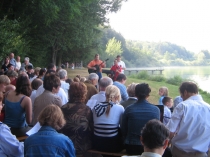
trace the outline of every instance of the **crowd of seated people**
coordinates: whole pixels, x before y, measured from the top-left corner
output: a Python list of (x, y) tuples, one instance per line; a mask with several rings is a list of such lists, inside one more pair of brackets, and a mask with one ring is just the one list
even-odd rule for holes
[[(196, 84), (189, 82), (184, 82), (179, 89), (181, 96), (175, 99), (176, 104), (172, 114), (170, 109), (173, 105), (173, 101), (169, 94), (167, 87), (161, 87), (159, 93), (161, 97), (158, 105), (164, 105), (163, 124), (159, 122), (161, 115), (159, 108), (149, 102), (149, 98), (151, 90), (148, 83), (131, 83), (126, 89), (126, 76), (123, 74), (119, 74), (115, 81), (108, 77), (102, 77), (98, 83), (99, 78), (97, 74), (91, 73), (86, 77), (80, 77), (78, 74), (75, 78), (69, 79), (66, 69), (56, 69), (55, 64), (51, 64), (46, 68), (35, 68), (35, 74), (31, 75), (33, 67), (27, 56), (24, 63), (18, 72), (16, 66), (10, 63), (9, 56), (5, 61), (2, 71), (5, 74), (0, 76), (0, 156), (25, 156), (29, 157), (38, 156), (88, 156), (87, 151), (90, 149), (106, 152), (119, 152), (125, 148), (128, 155), (138, 155), (147, 156), (147, 151), (161, 150), (158, 154), (165, 157), (171, 157), (194, 156), (198, 157), (203, 156), (207, 156), (210, 140), (209, 136), (210, 126), (208, 119), (210, 118), (210, 108), (208, 104), (204, 102), (198, 91)], [(29, 136), (24, 143), (18, 141), (16, 137), (25, 136), (27, 131), (38, 123), (42, 126), (37, 133)], [(155, 147), (151, 146), (151, 140), (157, 140), (163, 143)], [(169, 137), (173, 146), (171, 150), (167, 147)], [(165, 131), (163, 134), (154, 131), (158, 129)], [(157, 139), (156, 135), (163, 135), (163, 139)], [(10, 64), (13, 66), (13, 70), (9, 67), (4, 67)], [(149, 129), (154, 132), (151, 136), (146, 133), (151, 133)], [(29, 75), (32, 77), (30, 81)], [(148, 144), (147, 139), (150, 140)]]

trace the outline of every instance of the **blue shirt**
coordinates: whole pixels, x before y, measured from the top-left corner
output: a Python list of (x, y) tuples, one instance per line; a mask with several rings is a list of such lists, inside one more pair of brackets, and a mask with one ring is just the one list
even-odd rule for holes
[(129, 96), (128, 95), (127, 90), (125, 85), (117, 81), (116, 81), (112, 84), (118, 87), (120, 91), (121, 95), (122, 101), (124, 101), (128, 100)]
[(161, 96), (159, 99), (158, 105), (163, 105), (162, 99), (163, 101), (164, 96)]
[(72, 141), (66, 136), (57, 132), (56, 130), (49, 126), (42, 126), (40, 130), (36, 133), (30, 136), (25, 140), (24, 145), (25, 146), (24, 153), (25, 157), (75, 157), (75, 150)]
[(16, 61), (13, 57), (11, 60), (10, 58), (10, 65), (11, 63), (14, 67), (15, 69), (16, 67)]
[(1, 121), (0, 124), (0, 157), (23, 157), (24, 155), (24, 146), (23, 142), (19, 142), (15, 136), (11, 134), (11, 132), (8, 126), (4, 124)]
[(149, 120), (156, 119), (160, 120), (160, 112), (159, 108), (145, 100), (138, 100), (137, 102), (127, 107), (123, 115), (121, 129), (122, 127), (122, 133), (125, 139), (124, 143), (126, 144), (133, 145), (141, 145), (140, 140), (141, 131), (144, 126)]

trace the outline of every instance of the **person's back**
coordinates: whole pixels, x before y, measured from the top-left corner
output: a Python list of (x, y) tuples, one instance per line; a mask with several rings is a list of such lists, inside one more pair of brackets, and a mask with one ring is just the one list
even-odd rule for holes
[(6, 113), (4, 121), (5, 125), (6, 123), (9, 127), (16, 128), (21, 128), (27, 126), (25, 115), (25, 109), (21, 106), (22, 100), (23, 100), (25, 96), (24, 96), (17, 102), (12, 102), (6, 99), (8, 98), (5, 98), (5, 106), (4, 106)]
[[(184, 148), (184, 151), (188, 152), (192, 152), (197, 151), (205, 152), (205, 150), (208, 150), (208, 143), (210, 143), (209, 135), (210, 131), (210, 124), (207, 119), (210, 119), (210, 105), (203, 101), (202, 97), (199, 95), (196, 96), (193, 96), (189, 99), (180, 103), (177, 107), (176, 105), (176, 110), (174, 110), (174, 114), (179, 114), (182, 115), (183, 113), (185, 118), (183, 118), (180, 123), (181, 126), (177, 132), (177, 136), (175, 136), (172, 140), (173, 143), (176, 147), (181, 149)], [(173, 128), (172, 123), (168, 125), (172, 128)], [(193, 144), (193, 149), (189, 144), (189, 143)], [(189, 136), (189, 132), (190, 134), (191, 135), (195, 135), (197, 136)]]
[(151, 89), (148, 84), (144, 83), (142, 83), (135, 86), (135, 95), (138, 99), (139, 100), (135, 103), (127, 107), (123, 115), (121, 129), (122, 127), (122, 132), (124, 139), (124, 143), (126, 148), (126, 152), (129, 154), (134, 155), (138, 155), (142, 153), (143, 151), (143, 147), (139, 139), (140, 135), (140, 132), (143, 127), (149, 120), (154, 119), (160, 119), (160, 112), (159, 108), (154, 105), (149, 103), (147, 100), (151, 91)]
[(41, 157), (39, 156), (46, 157), (56, 157), (54, 156), (64, 157), (69, 156), (69, 157), (71, 156), (67, 155), (67, 152), (72, 152), (70, 153), (74, 154), (74, 148), (73, 144), (69, 139), (68, 137), (64, 135), (59, 133), (51, 127), (49, 126), (44, 126), (36, 133), (32, 135), (27, 139), (26, 139), (24, 143), (25, 147), (24, 156), (27, 157)]
[(84, 103), (87, 91), (87, 89), (84, 83), (80, 82), (73, 82), (69, 91), (70, 102), (61, 107), (63, 113), (66, 121), (67, 122), (66, 124), (60, 131), (71, 139), (74, 144), (76, 151), (76, 155), (83, 155), (85, 154), (87, 150), (92, 148), (92, 142), (93, 122), (93, 117), (91, 109)]
[(182, 98), (183, 98), (183, 102), (179, 103), (174, 109), (171, 119), (167, 125), (170, 131), (170, 138), (172, 138), (171, 142), (173, 146), (172, 148), (172, 152), (173, 156), (177, 156), (181, 157), (190, 156), (200, 157), (200, 156), (204, 157), (208, 157), (207, 156), (206, 152), (208, 151), (210, 140), (209, 136), (210, 128), (210, 121), (209, 123), (210, 115), (210, 105), (203, 101), (201, 95), (198, 95), (198, 88), (196, 84), (192, 82), (183, 82), (179, 88), (180, 93)]
[(140, 101), (142, 102), (137, 101), (137, 102), (127, 107), (124, 113), (123, 123), (124, 123), (122, 130), (124, 130), (124, 127), (127, 127), (127, 135), (125, 138), (125, 144), (140, 145), (141, 145), (140, 141), (139, 140), (140, 131), (147, 122), (152, 119), (160, 119), (160, 112), (158, 108), (154, 105), (146, 101)]
[[(113, 152), (117, 152), (121, 150), (122, 148), (121, 132), (119, 132), (119, 127), (121, 118), (123, 114), (124, 110), (123, 106), (122, 106), (118, 103), (120, 99), (120, 92), (119, 90), (116, 86), (110, 85), (106, 88), (106, 100), (107, 102), (100, 103), (96, 105), (93, 109), (94, 132), (94, 148), (97, 150), (102, 151)], [(106, 145), (106, 147), (103, 146)]]
[(73, 144), (71, 140), (66, 136), (57, 132), (57, 130), (60, 130), (66, 123), (66, 122), (62, 113), (61, 109), (57, 105), (51, 104), (50, 104), (43, 109), (39, 115), (37, 119), (41, 126), (41, 127), (38, 132), (30, 136), (25, 140), (24, 145), (24, 156), (27, 157), (58, 157), (75, 157), (75, 152)]
[(57, 96), (51, 92), (47, 90), (45, 90), (41, 95), (36, 98), (35, 99), (33, 107), (33, 116), (34, 114), (32, 124), (35, 125), (37, 121), (37, 118), (41, 111), (47, 106), (51, 104), (54, 104), (60, 107), (62, 106), (62, 103), (60, 97)]

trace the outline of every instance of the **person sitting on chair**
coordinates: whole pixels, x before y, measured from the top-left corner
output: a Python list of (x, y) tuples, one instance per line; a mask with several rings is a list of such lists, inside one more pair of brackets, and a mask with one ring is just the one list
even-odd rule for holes
[(148, 121), (144, 127), (141, 132), (141, 138), (140, 136), (141, 142), (144, 148), (144, 152), (142, 153), (141, 157), (161, 157), (163, 154), (168, 145), (169, 139), (169, 137), (170, 131), (164, 126), (165, 125), (158, 120), (155, 119)]

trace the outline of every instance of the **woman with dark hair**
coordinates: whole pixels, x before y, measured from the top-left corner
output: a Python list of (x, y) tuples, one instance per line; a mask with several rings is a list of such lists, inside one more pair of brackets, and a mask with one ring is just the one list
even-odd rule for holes
[(35, 78), (31, 83), (32, 88), (32, 92), (30, 96), (32, 102), (32, 106), (33, 106), (35, 98), (36, 98), (36, 92), (39, 87), (43, 84), (43, 81), (41, 79), (37, 78)]
[(1, 68), (1, 70), (3, 74), (7, 72), (9, 63), (10, 61), (9, 57), (6, 57), (4, 61), (4, 63)]
[(17, 136), (24, 136), (26, 131), (27, 131), (31, 128), (27, 125), (30, 124), (32, 120), (32, 105), (30, 97), (32, 91), (31, 87), (30, 82), (27, 76), (23, 75), (20, 75), (17, 80), (16, 85), (16, 89), (17, 90), (8, 92), (6, 96), (5, 97), (5, 107), (4, 105), (5, 111), (5, 116), (4, 123), (8, 125), (10, 128), (12, 133), (16, 135)]
[(43, 109), (38, 118), (38, 120), (41, 126), (42, 126), (38, 132), (30, 136), (25, 140), (24, 145), (24, 155), (25, 157), (46, 156), (50, 156), (69, 157), (75, 157), (75, 152), (73, 144), (71, 140), (66, 136), (57, 132), (57, 130), (59, 130), (64, 126), (66, 122), (62, 113), (61, 108), (56, 105), (49, 105)]
[(45, 75), (43, 84), (44, 90), (44, 92), (42, 94), (35, 98), (33, 108), (33, 116), (32, 125), (35, 125), (37, 123), (37, 119), (41, 111), (47, 106), (51, 104), (54, 104), (60, 107), (62, 106), (62, 103), (61, 98), (54, 94), (58, 93), (59, 90), (61, 85), (59, 77), (57, 76), (53, 73), (49, 73)]
[(151, 91), (151, 89), (148, 84), (144, 83), (140, 83), (142, 84), (137, 84), (135, 88), (135, 96), (136, 96), (138, 100), (137, 102), (133, 104), (128, 106), (125, 110), (122, 121), (122, 125), (121, 126), (124, 139), (124, 143), (126, 148), (127, 153), (131, 155), (141, 155), (144, 150), (143, 147), (142, 143), (140, 142), (140, 138), (141, 134), (140, 133), (145, 124), (150, 120), (155, 119), (160, 119), (160, 112), (159, 108), (152, 104), (148, 103), (149, 94)]
[(65, 119), (67, 123), (61, 131), (62, 133), (66, 135), (73, 141), (76, 151), (76, 155), (84, 155), (85, 152), (92, 147), (92, 143), (90, 142), (92, 141), (93, 123), (92, 111), (91, 110), (85, 103), (87, 91), (87, 88), (85, 84), (80, 82), (71, 82), (71, 87), (69, 91), (69, 97), (70, 99), (68, 103), (61, 108), (63, 112)]
[(44, 77), (47, 70), (45, 68), (41, 68), (39, 72), (39, 74), (37, 78), (42, 79), (40, 80), (44, 80)]

